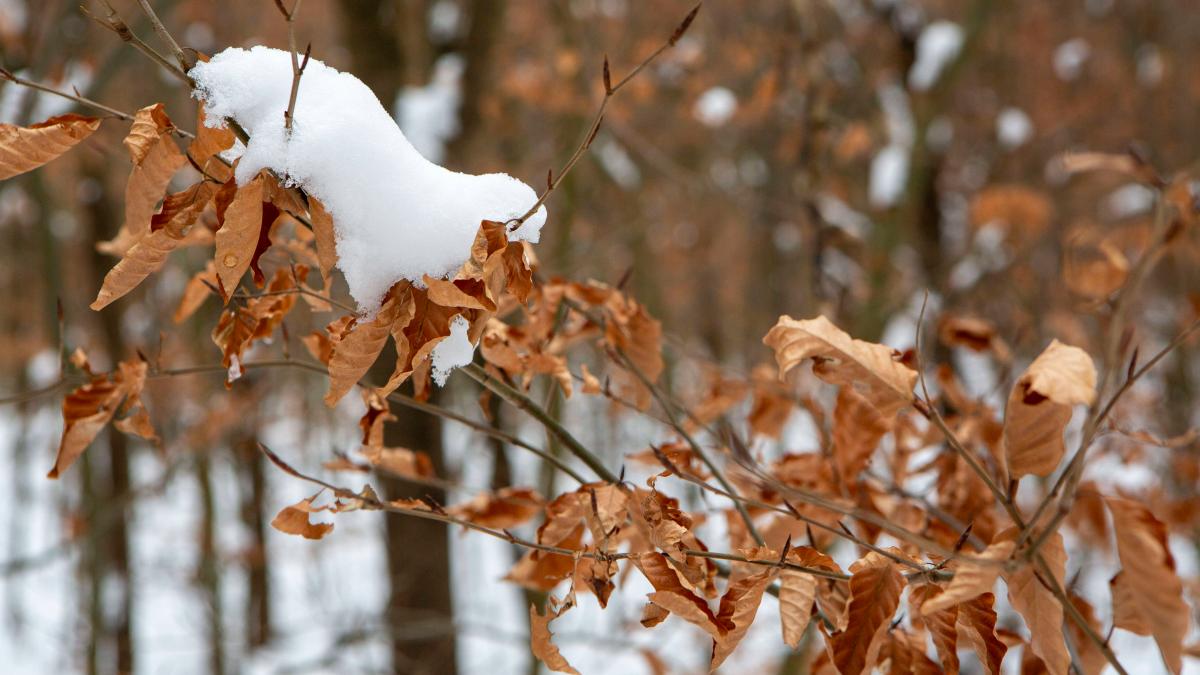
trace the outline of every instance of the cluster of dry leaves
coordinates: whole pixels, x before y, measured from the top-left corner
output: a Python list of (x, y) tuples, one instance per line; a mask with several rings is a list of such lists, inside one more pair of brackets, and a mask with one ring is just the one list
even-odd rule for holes
[[(539, 279), (529, 246), (508, 241), (504, 223), (483, 222), (461, 269), (450, 278), (396, 284), (370, 320), (348, 313), (303, 339), (310, 353), (329, 373), (329, 406), (360, 385), (368, 409), (362, 420), (361, 459), (340, 456), (326, 466), (333, 471), (381, 471), (435, 484), (440, 480), (423, 452), (383, 444), (389, 397), (408, 379), (418, 401), (428, 393), (432, 351), (462, 316), (483, 360), (467, 374), (544, 425), (597, 476), (556, 497), (513, 486), (452, 506), (421, 500), (384, 501), (368, 486), (356, 492), (306, 476), (271, 456), (281, 468), (333, 491), (334, 501), (318, 507), (316, 495), (282, 510), (272, 524), (283, 532), (320, 540), (334, 525), (309, 521), (311, 512), (367, 509), (438, 520), (507, 540), (527, 550), (507, 576), (513, 583), (546, 593), (565, 587), (566, 596), (530, 610), (533, 652), (554, 672), (575, 672), (553, 642), (549, 625), (589, 592), (605, 607), (617, 583), (636, 572), (652, 587), (640, 623), (652, 629), (673, 614), (712, 637), (711, 669), (721, 666), (746, 634), (767, 594), (777, 597), (783, 641), (795, 649), (816, 632), (826, 644), (810, 666), (813, 673), (959, 672), (961, 647), (995, 675), (1009, 650), (1021, 645), (1024, 671), (1066, 675), (1072, 666), (1089, 675), (1111, 664), (1123, 672), (1105, 637), (1115, 628), (1155, 637), (1168, 670), (1180, 673), (1190, 613), (1167, 541), (1168, 527), (1143, 500), (1101, 493), (1080, 479), (1085, 458), (1115, 400), (1144, 370), (1105, 355), (1109, 367), (1099, 377), (1092, 355), (1054, 340), (1017, 378), (1002, 412), (966, 395), (949, 367), (936, 371), (937, 400), (929, 396), (917, 354), (854, 339), (827, 319), (781, 319), (763, 338), (778, 362), (743, 379), (717, 373), (695, 399), (680, 404), (658, 383), (664, 370), (661, 327), (638, 302), (611, 285)], [(131, 160), (123, 228), (100, 249), (119, 257), (92, 305), (98, 310), (131, 292), (182, 246), (212, 246), (213, 259), (188, 285), (174, 318), (184, 322), (210, 296), (224, 303), (212, 335), (232, 384), (245, 369), (247, 349), (279, 332), (300, 298), (318, 313), (335, 310), (329, 284), (336, 259), (331, 216), (315, 201), (266, 171), (240, 187), (220, 153), (234, 144), (234, 133), (199, 125), (195, 137), (178, 131), (159, 104), (137, 111), (125, 141)], [(569, 396), (580, 390), (636, 412), (658, 408), (678, 440), (630, 455), (661, 470), (640, 487), (620, 479), (525, 394), (540, 375)], [(84, 381), (63, 401), (64, 432), (51, 478), (66, 470), (110, 421), (122, 432), (157, 439), (139, 394), (158, 368), (139, 355), (97, 375), (80, 351), (71, 360)], [(1107, 534), (1109, 520), (1122, 570), (1111, 580), (1113, 624), (1105, 628), (1069, 581), (1061, 526)], [(0, 126), (0, 178), (39, 167), (90, 136), (102, 120), (68, 114), (31, 127)], [(1119, 292), (1135, 271), (1119, 249), (1101, 240), (1090, 257), (1073, 259), (1080, 293), (1100, 299)], [(693, 485), (722, 500), (730, 540), (720, 547), (701, 541), (699, 526), (711, 513), (690, 513), (658, 487), (667, 479)], [(943, 344), (974, 349), (1007, 366), (1014, 357), (994, 327), (978, 318), (944, 317), (936, 333)], [(765, 462), (755, 451), (757, 439), (776, 438), (797, 406), (813, 417), (823, 440), (818, 452), (787, 453)], [(997, 190), (976, 202), (974, 218), (1018, 224), (1045, 219), (1027, 199)], [(1160, 184), (1174, 213), (1163, 222), (1162, 243), (1193, 226), (1197, 211), (1176, 182)], [(1037, 504), (1017, 504), (1016, 486), (1024, 476), (1052, 477), (1060, 480)], [(363, 380), (390, 340), (396, 353), (394, 372), (380, 387)], [(1002, 626), (994, 605), (999, 580), (1028, 634)], [(1063, 433), (1079, 408), (1088, 409), (1082, 439), (1069, 459)], [(1085, 157), (1071, 169), (1141, 170), (1107, 157)], [(809, 362), (814, 376), (837, 390), (829, 407), (801, 373)], [(847, 540), (861, 555), (844, 569), (827, 552)], [(899, 487), (920, 474), (933, 478), (930, 495), (911, 495)], [(168, 184), (187, 164), (198, 179), (183, 191), (167, 194)], [(290, 260), (268, 276), (259, 262), (273, 246)], [(593, 370), (567, 356), (578, 345), (593, 347)], [(541, 519), (533, 539), (520, 539), (511, 529)], [(319, 270), (322, 289), (307, 285), (312, 268)], [(174, 138), (191, 137), (182, 152)]]

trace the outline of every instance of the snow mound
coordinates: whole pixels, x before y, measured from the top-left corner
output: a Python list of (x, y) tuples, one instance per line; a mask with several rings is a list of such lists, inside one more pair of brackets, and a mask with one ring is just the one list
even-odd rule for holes
[[(421, 286), (423, 276), (448, 277), (466, 260), (481, 220), (506, 221), (523, 215), (538, 199), (533, 189), (507, 174), (470, 175), (451, 171), (425, 159), (407, 139), (370, 89), (354, 76), (329, 67), (315, 59), (310, 60), (301, 79), (291, 136), (283, 124), (292, 82), (291, 53), (259, 46), (250, 49), (230, 48), (197, 65), (189, 73), (196, 83), (195, 96), (204, 101), (207, 124), (222, 125), (225, 118), (236, 120), (251, 136), (235, 172), (238, 184), (245, 184), (266, 167), (320, 200), (334, 217), (339, 265), (360, 311), (370, 316), (379, 308), (383, 295), (395, 282), (406, 279)], [(546, 217), (544, 206), (508, 238), (536, 242)]]

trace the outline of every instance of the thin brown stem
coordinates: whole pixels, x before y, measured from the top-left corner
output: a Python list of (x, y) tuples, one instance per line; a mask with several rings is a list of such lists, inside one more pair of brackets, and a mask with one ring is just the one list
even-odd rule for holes
[(168, 45), (183, 71), (185, 72), (190, 69), (193, 64), (186, 54), (159, 18), (148, 0), (137, 0), (143, 12), (151, 23), (157, 35)]
[(606, 56), (603, 69), (605, 93), (582, 140), (557, 175), (553, 175), (546, 188), (529, 210), (519, 217), (509, 222), (509, 230), (516, 230), (542, 207), (591, 146), (601, 126), (609, 100), (623, 87), (665, 51), (676, 44), (693, 21), (701, 6), (697, 4), (677, 27), (670, 38), (614, 85), (610, 83), (609, 66)]

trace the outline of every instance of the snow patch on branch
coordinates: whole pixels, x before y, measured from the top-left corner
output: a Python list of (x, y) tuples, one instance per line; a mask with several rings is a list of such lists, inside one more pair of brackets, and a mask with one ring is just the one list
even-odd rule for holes
[[(221, 125), (226, 118), (237, 121), (251, 137), (235, 171), (238, 184), (244, 184), (266, 167), (320, 200), (334, 217), (339, 265), (360, 311), (370, 316), (379, 308), (383, 295), (395, 282), (406, 279), (420, 286), (423, 276), (445, 277), (455, 272), (467, 258), (481, 220), (506, 221), (522, 216), (538, 199), (530, 186), (506, 174), (470, 175), (451, 171), (425, 159), (410, 143), (370, 89), (358, 79), (311, 59), (301, 79), (291, 135), (283, 126), (292, 80), (291, 53), (259, 46), (249, 49), (229, 48), (189, 71), (197, 86), (195, 95), (204, 101), (208, 124)], [(508, 238), (536, 242), (547, 215), (543, 206)]]

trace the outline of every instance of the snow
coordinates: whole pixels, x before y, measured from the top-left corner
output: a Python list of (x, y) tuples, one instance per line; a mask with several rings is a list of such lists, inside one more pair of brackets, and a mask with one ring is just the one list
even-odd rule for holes
[(996, 131), (999, 142), (1004, 146), (1011, 149), (1021, 146), (1031, 138), (1034, 130), (1032, 122), (1028, 115), (1021, 109), (1013, 107), (1005, 107), (998, 115), (996, 121)]
[(454, 317), (450, 324), (450, 335), (436, 345), (431, 353), (432, 367), (432, 376), (438, 386), (443, 386), (450, 372), (457, 368), (469, 364), (473, 357), (475, 346), (471, 343), (467, 334), (469, 323), (460, 315)]
[(1091, 53), (1089, 44), (1081, 38), (1076, 38), (1063, 43), (1056, 48), (1053, 57), (1053, 66), (1056, 74), (1062, 81), (1071, 81), (1078, 78)]
[(887, 208), (895, 205), (903, 194), (908, 175), (910, 154), (915, 138), (914, 123), (907, 93), (898, 84), (890, 83), (879, 88), (878, 96), (889, 138), (889, 144), (880, 150), (873, 159), (870, 170), (870, 178), (868, 190), (870, 204), (876, 208)]
[(395, 104), (397, 122), (401, 130), (421, 155), (431, 162), (439, 163), (444, 160), (446, 144), (460, 132), (458, 113), (461, 101), (461, 82), (464, 66), (461, 55), (451, 53), (442, 56), (434, 63), (431, 81), (425, 86), (407, 86), (400, 92)]
[(695, 118), (705, 125), (713, 128), (722, 126), (728, 122), (734, 115), (738, 106), (736, 95), (726, 87), (716, 86), (707, 90), (697, 99), (693, 111)]
[[(362, 315), (373, 315), (387, 290), (396, 282), (405, 279), (421, 286), (423, 276), (447, 277), (465, 261), (481, 220), (506, 221), (523, 215), (538, 199), (530, 186), (506, 174), (470, 175), (451, 171), (425, 159), (400, 130), (369, 88), (352, 75), (340, 72), (312, 58), (301, 79), (291, 135), (283, 125), (292, 81), (291, 54), (259, 46), (249, 49), (229, 48), (189, 71), (197, 85), (196, 96), (204, 101), (208, 124), (221, 125), (226, 117), (237, 121), (252, 137), (236, 168), (237, 182), (243, 185), (267, 167), (319, 199), (334, 218), (339, 266)], [(508, 238), (536, 242), (546, 218), (543, 206)]]
[(913, 89), (919, 91), (927, 90), (934, 85), (945, 68), (957, 57), (963, 45), (964, 37), (961, 27), (951, 21), (936, 21), (925, 27), (918, 38), (916, 48), (916, 58), (908, 75), (909, 86)]

